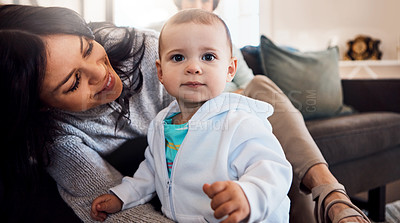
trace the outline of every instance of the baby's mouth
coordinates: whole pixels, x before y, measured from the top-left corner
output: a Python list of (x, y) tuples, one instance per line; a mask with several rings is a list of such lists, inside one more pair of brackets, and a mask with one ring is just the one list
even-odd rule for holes
[(190, 81), (188, 82), (184, 82), (186, 83), (182, 84), (184, 86), (197, 88), (195, 87), (198, 87), (206, 85), (200, 82), (194, 81)]

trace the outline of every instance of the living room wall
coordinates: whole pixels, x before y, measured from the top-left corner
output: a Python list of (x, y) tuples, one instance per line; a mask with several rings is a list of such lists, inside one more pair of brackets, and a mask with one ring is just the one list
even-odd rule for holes
[[(379, 48), (383, 53), (382, 59), (389, 60), (398, 59), (400, 44), (400, 0), (395, 0), (282, 0), (259, 0), (259, 34), (265, 34), (278, 44), (291, 46), (303, 51), (321, 50), (327, 47), (329, 43), (338, 44), (341, 56), (347, 51), (347, 41), (354, 39), (357, 35), (361, 34), (370, 36), (381, 41)], [(61, 0), (0, 0), (0, 3), (10, 3), (31, 4), (35, 2), (40, 5), (47, 6), (64, 6), (72, 9), (84, 15), (86, 21), (102, 21), (107, 20), (107, 9), (112, 15), (113, 11), (108, 8), (106, 3), (113, 0), (71, 0), (67, 1)], [(253, 34), (249, 35), (249, 31), (237, 30), (237, 27), (231, 27), (233, 34), (238, 34), (240, 38), (236, 39), (236, 44), (240, 46), (247, 44), (257, 44), (258, 37)], [(232, 4), (232, 0), (221, 0), (221, 7)], [(247, 1), (234, 0), (240, 3), (239, 9), (243, 9)], [(256, 23), (247, 20), (242, 23), (248, 26)], [(230, 8), (224, 17), (233, 13)], [(237, 21), (229, 25), (232, 26), (241, 22)], [(168, 1), (172, 6), (169, 7), (174, 9), (172, 1)], [(225, 14), (220, 12), (225, 10), (219, 9), (218, 13)], [(254, 11), (243, 12), (249, 14)]]
[(340, 51), (342, 57), (347, 50), (347, 41), (354, 39), (359, 34), (367, 35), (375, 39), (381, 40), (380, 49), (383, 53), (382, 59), (398, 59), (396, 48), (400, 46), (400, 1), (396, 0), (296, 0), (262, 0), (260, 3), (260, 33), (268, 36), (279, 44), (292, 46), (304, 51), (325, 49), (331, 41), (338, 44)]

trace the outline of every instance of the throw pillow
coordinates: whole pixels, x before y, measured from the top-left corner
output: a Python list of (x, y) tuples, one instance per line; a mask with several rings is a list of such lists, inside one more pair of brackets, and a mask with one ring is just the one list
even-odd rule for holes
[(339, 56), (337, 47), (330, 48), (326, 50), (313, 52), (293, 52), (277, 46), (265, 36), (261, 36), (260, 45), (260, 52), (262, 67), (266, 75), (279, 86), (288, 97), (292, 103), (302, 114), (305, 120), (320, 118), (330, 117), (341, 114), (347, 113), (351, 113), (351, 109), (343, 104), (343, 99), (341, 83), (339, 72), (338, 62)]

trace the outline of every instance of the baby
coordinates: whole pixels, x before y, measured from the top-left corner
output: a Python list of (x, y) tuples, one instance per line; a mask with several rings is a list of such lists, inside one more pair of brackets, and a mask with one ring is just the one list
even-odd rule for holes
[(124, 177), (121, 184), (110, 189), (112, 193), (99, 196), (92, 202), (91, 217), (95, 220), (105, 221), (108, 213), (114, 213), (149, 201), (157, 193), (162, 205), (162, 212), (169, 218), (178, 222), (238, 222), (242, 221), (255, 222), (288, 222), (290, 203), (287, 195), (292, 179), (292, 170), (278, 141), (272, 133), (272, 129), (267, 119), (273, 112), (272, 106), (264, 102), (258, 101), (234, 93), (222, 93), (226, 83), (232, 80), (236, 72), (237, 60), (232, 55), (232, 44), (228, 28), (221, 18), (214, 14), (200, 9), (187, 9), (179, 12), (168, 20), (161, 31), (159, 39), (159, 58), (156, 62), (158, 78), (165, 88), (176, 100), (160, 112), (150, 124), (148, 132), (148, 147), (145, 153), (145, 159), (133, 177)]

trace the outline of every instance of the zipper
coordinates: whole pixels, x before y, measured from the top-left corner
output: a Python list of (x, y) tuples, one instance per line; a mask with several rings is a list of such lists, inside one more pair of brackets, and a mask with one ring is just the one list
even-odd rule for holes
[[(173, 201), (172, 196), (172, 181), (174, 174), (175, 166), (176, 166), (179, 155), (180, 155), (182, 146), (185, 142), (186, 141), (189, 134), (189, 131), (188, 131), (175, 157), (171, 171), (171, 175), (169, 178), (167, 171), (165, 173), (168, 179), (167, 183), (168, 189), (168, 193), (169, 197), (168, 197), (170, 205), (171, 213), (173, 219), (176, 223), (176, 213), (175, 213)], [(164, 163), (166, 159), (165, 153), (165, 151), (163, 157)], [(164, 128), (162, 128), (162, 135), (164, 135)], [(162, 148), (165, 148), (165, 139), (164, 142), (164, 147)], [(188, 126), (189, 128), (189, 124), (188, 122)]]
[[(168, 198), (167, 198), (169, 201), (171, 214), (172, 216), (172, 220), (176, 222), (176, 217), (173, 203), (172, 194), (172, 181), (173, 171), (175, 163), (175, 162), (175, 160), (172, 168), (171, 171), (171, 177), (168, 176), (168, 172), (167, 167), (164, 172), (164, 176), (167, 180), (168, 179), (166, 183), (167, 185)], [(163, 161), (160, 161), (165, 163), (164, 165), (166, 165), (166, 160), (165, 149), (161, 156), (162, 160)], [(161, 135), (164, 136), (164, 122), (162, 125), (161, 131)], [(164, 142), (162, 148), (165, 148), (166, 145), (166, 140), (162, 141)], [(179, 154), (179, 151), (178, 152)]]
[(170, 206), (172, 217), (175, 222), (177, 221), (176, 219), (174, 207), (173, 203), (172, 194), (172, 181), (169, 179), (167, 183), (168, 187), (168, 191), (169, 197)]

